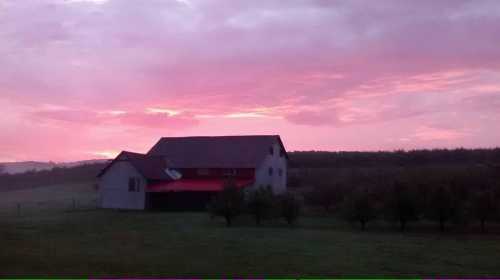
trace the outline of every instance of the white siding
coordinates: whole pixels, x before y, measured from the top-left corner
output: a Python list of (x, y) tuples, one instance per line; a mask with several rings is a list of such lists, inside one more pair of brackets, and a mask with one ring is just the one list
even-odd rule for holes
[[(145, 190), (146, 182), (142, 175), (127, 161), (117, 161), (100, 177), (99, 184), (99, 189), (101, 208), (123, 209), (145, 209)], [(130, 177), (135, 177), (140, 178), (140, 187), (138, 192), (129, 192), (128, 186)]]
[[(255, 183), (254, 188), (263, 187), (270, 185), (272, 189), (275, 194), (280, 194), (286, 192), (287, 188), (287, 162), (285, 154), (281, 158), (280, 155), (281, 146), (279, 143), (275, 143), (273, 146), (274, 151), (272, 155), (268, 152), (266, 157), (261, 164), (256, 170), (255, 177)], [(273, 167), (273, 171), (272, 175), (269, 175), (269, 168)], [(279, 172), (280, 168), (282, 171), (282, 175), (280, 176)]]

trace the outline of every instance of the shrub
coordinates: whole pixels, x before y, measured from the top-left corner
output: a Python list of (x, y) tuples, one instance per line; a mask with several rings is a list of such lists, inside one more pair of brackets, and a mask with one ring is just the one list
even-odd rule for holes
[(262, 220), (269, 217), (272, 211), (274, 204), (274, 196), (270, 187), (260, 187), (249, 194), (247, 205), (250, 214), (254, 216), (256, 224), (259, 226)]
[(301, 208), (301, 202), (297, 196), (292, 193), (286, 193), (280, 197), (280, 202), (281, 216), (284, 218), (289, 225), (294, 225), (299, 216)]
[(213, 216), (221, 216), (225, 218), (227, 227), (231, 226), (234, 218), (241, 214), (244, 204), (244, 194), (235, 184), (233, 180), (227, 180), (224, 184), (223, 190), (215, 196), (209, 204), (208, 209)]
[(354, 221), (359, 222), (363, 231), (365, 230), (367, 223), (377, 217), (377, 212), (376, 201), (373, 194), (366, 189), (362, 188), (363, 189), (358, 189), (351, 193), (346, 199), (343, 204), (342, 210), (343, 214), (342, 216), (349, 221)]

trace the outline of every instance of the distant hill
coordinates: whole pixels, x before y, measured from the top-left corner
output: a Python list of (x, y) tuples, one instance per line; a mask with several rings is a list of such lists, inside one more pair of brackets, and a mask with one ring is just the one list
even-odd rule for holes
[(0, 163), (0, 166), (3, 166), (3, 173), (11, 174), (15, 174), (24, 173), (30, 171), (38, 171), (51, 170), (56, 167), (74, 167), (88, 164), (101, 163), (109, 161), (105, 159), (95, 159), (93, 160), (87, 160), (71, 162), (61, 162), (63, 163), (49, 162), (26, 161), (20, 162), (8, 162)]
[(36, 187), (80, 183), (91, 183), (96, 181), (97, 174), (106, 166), (107, 162), (100, 161), (96, 162), (87, 161), (80, 164), (72, 163), (67, 163), (53, 167), (49, 169), (36, 171), (28, 171), (23, 173), (11, 174), (0, 174), (0, 192), (7, 191), (33, 188)]

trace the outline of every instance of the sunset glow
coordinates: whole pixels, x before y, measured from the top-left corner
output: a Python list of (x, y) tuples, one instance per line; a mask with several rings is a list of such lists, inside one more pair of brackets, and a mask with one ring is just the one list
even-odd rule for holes
[(493, 147), (500, 144), (500, 1), (410, 1), (400, 0), (354, 1), (208, 1), (62, 0), (0, 0), (0, 132), (0, 161), (44, 160), (63, 161), (113, 157), (121, 150), (145, 152), (162, 136), (261, 134), (280, 134), (288, 150), (385, 150), (422, 148)]

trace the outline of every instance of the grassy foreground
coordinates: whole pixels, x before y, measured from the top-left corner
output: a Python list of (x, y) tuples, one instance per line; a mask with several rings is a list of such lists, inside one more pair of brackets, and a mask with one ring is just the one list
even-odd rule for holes
[(1, 224), (0, 276), (64, 276), (68, 277), (109, 276), (159, 276), (182, 277), (194, 276), (217, 277), (267, 277), (286, 276), (290, 277), (369, 276), (499, 276), (500, 237), (494, 235), (478, 236), (444, 235), (425, 233), (409, 233), (403, 234), (391, 231), (362, 232), (346, 227), (340, 228), (328, 218), (304, 218), (297, 228), (291, 229), (279, 223), (260, 228), (242, 225), (227, 229), (220, 220), (211, 221), (205, 213), (152, 213), (87, 210), (81, 211), (53, 212), (27, 216), (4, 218)]
[[(238, 220), (233, 228), (226, 228), (222, 220), (211, 220), (206, 213), (124, 212), (93, 209), (97, 198), (93, 187), (93, 181), (89, 183), (46, 187), (0, 193), (0, 277), (34, 276), (39, 277), (90, 277), (148, 276), (181, 277), (335, 277), (374, 276), (396, 277), (453, 276), (500, 276), (500, 234), (479, 235), (450, 233), (440, 234), (433, 230), (412, 229), (407, 233), (400, 233), (386, 226), (369, 225), (367, 233), (330, 218), (312, 217), (302, 217), (296, 228), (290, 228), (281, 222), (266, 223), (260, 228), (254, 227), (252, 222), (244, 219)], [(17, 211), (17, 204), (21, 204), (21, 212)]]

